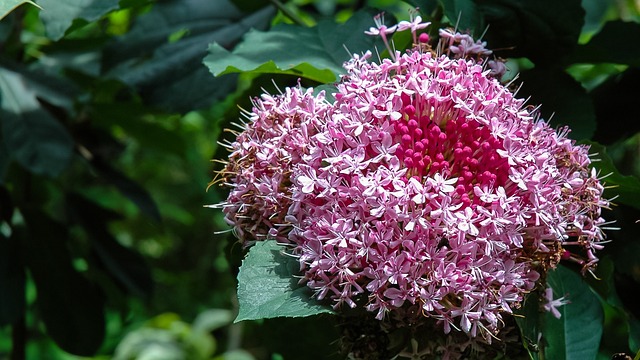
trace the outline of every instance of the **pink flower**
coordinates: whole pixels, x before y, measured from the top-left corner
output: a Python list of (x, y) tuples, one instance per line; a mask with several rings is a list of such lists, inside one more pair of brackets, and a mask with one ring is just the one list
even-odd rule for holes
[[(281, 242), (289, 242), (293, 255), (299, 258), (304, 283), (314, 291), (317, 298), (332, 301), (335, 308), (362, 306), (380, 319), (414, 305), (425, 318), (436, 320), (446, 334), (456, 328), (472, 337), (479, 335), (488, 338), (500, 329), (503, 316), (520, 307), (525, 295), (541, 284), (545, 270), (555, 267), (569, 247), (572, 251), (569, 259), (581, 261), (586, 272), (598, 261), (595, 254), (605, 240), (601, 210), (610, 204), (602, 197), (603, 187), (589, 163), (588, 148), (567, 138), (568, 129), (557, 132), (528, 108), (484, 66), (490, 51), (467, 35), (441, 30), (441, 54), (425, 50), (424, 43), (379, 64), (370, 61), (370, 53), (354, 57), (344, 65), (347, 73), (340, 81), (333, 105), (296, 87), (277, 97), (266, 96), (256, 102), (245, 130), (237, 138), (226, 169), (221, 173), (231, 190), (227, 203), (222, 205), (229, 221), (245, 244), (272, 234)], [(385, 27), (381, 14), (375, 18), (376, 27), (366, 32), (385, 37), (396, 29)], [(423, 28), (419, 15), (410, 22), (399, 24), (398, 30)], [(548, 300), (549, 311), (555, 313), (564, 300)]]
[(385, 46), (388, 50), (391, 57), (393, 58), (395, 55), (395, 51), (392, 50), (388, 42), (387, 35), (394, 33), (396, 31), (397, 25), (392, 26), (388, 28), (384, 23), (384, 13), (380, 13), (374, 17), (374, 22), (377, 27), (372, 27), (367, 31), (363, 32), (368, 35), (379, 36), (381, 37)]
[[(397, 31), (411, 30), (414, 44), (418, 44), (418, 40), (417, 33), (418, 30), (423, 29), (429, 26), (430, 22), (422, 23), (422, 17), (418, 15), (415, 15), (414, 11), (410, 11), (410, 21), (400, 21), (397, 26)], [(426, 42), (425, 40), (420, 42)]]
[(570, 303), (570, 301), (566, 300), (564, 296), (554, 300), (553, 297), (553, 292), (552, 288), (548, 287), (545, 290), (545, 295), (544, 299), (545, 301), (543, 305), (545, 310), (551, 312), (553, 316), (560, 320), (561, 314), (557, 308)]

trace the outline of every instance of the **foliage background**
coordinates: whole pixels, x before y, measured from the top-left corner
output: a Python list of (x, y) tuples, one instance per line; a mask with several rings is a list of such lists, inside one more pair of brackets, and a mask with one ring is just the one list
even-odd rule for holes
[[(347, 55), (343, 43), (354, 53), (380, 44), (364, 38), (362, 31), (373, 25), (371, 15), (384, 10), (389, 18), (407, 19), (410, 6), (419, 6), (424, 16), (433, 16), (433, 28), (455, 24), (483, 37), (499, 56), (509, 59), (510, 76), (524, 83), (518, 95), (530, 98), (555, 125), (568, 124), (576, 140), (592, 142), (607, 180), (609, 197), (619, 196), (612, 211), (604, 215), (623, 230), (608, 233), (612, 241), (602, 253), (597, 279), (586, 278), (589, 295), (597, 300), (593, 312), (578, 314), (565, 313), (547, 350), (558, 359), (580, 358), (576, 345), (583, 333), (603, 333), (593, 356), (607, 360), (617, 353), (635, 354), (640, 348), (640, 287), (640, 244), (636, 234), (640, 205), (639, 120), (635, 106), (640, 94), (637, 84), (640, 79), (640, 4), (631, 0), (536, 1), (514, 0), (329, 0), (253, 1), (233, 0), (44, 0), (34, 1), (0, 0), (0, 39), (0, 358), (23, 359), (133, 358), (200, 359), (258, 359), (339, 358), (337, 343), (340, 334), (331, 315), (232, 323), (237, 310), (235, 278), (243, 256), (218, 211), (205, 208), (227, 196), (222, 188), (206, 189), (216, 165), (209, 160), (227, 156), (215, 142), (232, 136), (222, 131), (238, 118), (238, 105), (249, 110), (249, 97), (301, 82), (305, 87), (334, 82)], [(533, 325), (522, 325), (524, 337)], [(409, 39), (395, 38), (399, 46)]]

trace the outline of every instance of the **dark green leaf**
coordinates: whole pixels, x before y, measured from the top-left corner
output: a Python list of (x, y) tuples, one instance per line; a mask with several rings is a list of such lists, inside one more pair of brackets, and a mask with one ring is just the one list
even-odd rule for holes
[(25, 3), (33, 5), (37, 7), (38, 7), (38, 5), (31, 1), (27, 0), (0, 0), (0, 20), (4, 19), (3, 18), (17, 7)]
[[(130, 32), (106, 49), (105, 62), (108, 74), (138, 89), (147, 102), (167, 110), (185, 112), (195, 109), (210, 106), (215, 100), (223, 97), (235, 87), (235, 77), (212, 79), (202, 65), (202, 59), (206, 54), (207, 45), (212, 42), (217, 42), (228, 48), (236, 43), (249, 28), (266, 28), (274, 12), (272, 8), (264, 8), (252, 14), (245, 14), (239, 11), (229, 1), (187, 0), (170, 0), (156, 3), (150, 12), (142, 15), (135, 21)], [(177, 34), (181, 35), (178, 40), (169, 40)]]
[(576, 139), (589, 139), (595, 131), (595, 122), (594, 109), (591, 99), (581, 85), (565, 72), (559, 69), (535, 68), (522, 73), (520, 78), (523, 84), (518, 96), (531, 97), (528, 103), (535, 106), (540, 105), (542, 114), (545, 119), (550, 119), (551, 124), (556, 126), (567, 125), (571, 130), (570, 137)]
[(158, 150), (165, 152), (171, 152), (180, 155), (184, 154), (186, 145), (183, 139), (177, 136), (175, 132), (166, 128), (162, 127), (161, 120), (155, 122), (147, 121), (143, 118), (149, 114), (149, 110), (137, 104), (132, 104), (120, 102), (116, 104), (109, 103), (101, 104), (94, 104), (92, 107), (92, 118), (96, 123), (107, 129), (117, 126), (121, 128), (130, 136), (136, 139), (142, 147)]
[(566, 0), (562, 1), (548, 0), (477, 0), (479, 11), (484, 14), (484, 24), (489, 27), (485, 38), (490, 49), (502, 49), (495, 54), (505, 57), (526, 57), (536, 63), (557, 64), (560, 58), (572, 51), (578, 40), (584, 21), (584, 11), (579, 0)]
[(560, 265), (555, 271), (551, 271), (548, 275), (548, 284), (553, 290), (555, 299), (564, 295), (571, 303), (557, 308), (561, 314), (561, 319), (556, 319), (550, 312), (545, 315), (545, 324), (543, 332), (547, 346), (545, 350), (546, 358), (555, 360), (572, 359), (580, 360), (585, 359), (595, 359), (598, 353), (603, 326), (603, 311), (600, 302), (590, 288), (578, 274)]
[(439, 5), (440, 1), (438, 0), (409, 0), (408, 3), (417, 8), (418, 8), (423, 17), (424, 18), (426, 14), (427, 15), (431, 14)]
[(41, 99), (53, 105), (63, 108), (69, 112), (73, 111), (74, 101), (79, 93), (78, 87), (72, 82), (61, 76), (52, 74), (53, 71), (46, 72), (41, 69), (30, 68), (21, 64), (10, 62), (0, 59), (0, 65), (6, 69), (14, 73), (19, 74), (26, 87), (39, 99)]
[(244, 12), (251, 12), (256, 11), (267, 6), (273, 5), (271, 0), (255, 0), (251, 1), (243, 0), (231, 0), (232, 3), (239, 9)]
[(628, 340), (630, 349), (633, 351), (640, 351), (640, 321), (632, 317), (629, 321), (629, 338)]
[(26, 279), (20, 242), (15, 237), (6, 238), (0, 232), (0, 327), (11, 324), (24, 315), (25, 307), (25, 283)]
[(273, 240), (257, 242), (249, 251), (247, 257), (243, 262), (238, 275), (238, 291), (239, 313), (235, 321), (251, 320), (281, 317), (302, 317), (332, 312), (330, 308), (318, 304), (310, 296), (310, 289), (305, 286), (297, 285), (297, 281), (292, 275), (299, 266), (298, 260), (280, 253), (285, 249)]
[(634, 22), (610, 21), (605, 24), (601, 31), (596, 34), (588, 43), (577, 47), (574, 53), (571, 57), (571, 61), (575, 63), (610, 63), (623, 64), (633, 66), (640, 66), (640, 48), (637, 46), (630, 46), (629, 39), (636, 39), (640, 37), (640, 24)]
[(118, 4), (119, 0), (38, 0), (43, 9), (40, 13), (40, 17), (45, 26), (47, 35), (53, 40), (57, 40), (61, 39), (72, 24), (75, 19), (82, 19), (90, 22), (98, 19), (107, 13), (118, 8)]
[(124, 195), (137, 205), (143, 213), (149, 216), (156, 221), (161, 221), (161, 216), (156, 204), (147, 191), (141, 186), (120, 172), (113, 168), (105, 161), (99, 157), (95, 157), (91, 160), (91, 164), (101, 177), (109, 183), (113, 185)]
[(358, 53), (372, 48), (374, 39), (365, 37), (363, 31), (372, 26), (373, 21), (371, 15), (365, 12), (356, 13), (346, 24), (337, 25), (328, 20), (322, 21), (315, 27), (309, 28), (285, 24), (280, 25), (267, 32), (251, 31), (245, 36), (244, 41), (231, 52), (227, 51), (221, 44), (215, 43), (210, 45), (209, 54), (203, 61), (215, 76), (232, 73), (247, 72), (294, 75), (322, 83), (335, 82), (336, 75), (344, 72), (341, 64), (349, 58), (349, 54), (345, 48), (351, 53)]
[(534, 292), (529, 294), (525, 299), (523, 306), (516, 312), (515, 320), (519, 327), (524, 346), (533, 360), (538, 360), (541, 347), (539, 342), (543, 324), (542, 319), (542, 314), (540, 310), (539, 297), (538, 293)]
[(640, 129), (640, 121), (635, 121), (634, 115), (630, 113), (630, 109), (629, 104), (634, 104), (640, 97), (640, 68), (628, 68), (621, 74), (613, 76), (595, 89), (591, 91), (590, 95), (593, 100), (597, 122), (596, 132), (592, 140), (605, 144), (611, 144), (625, 139), (636, 134)]
[(38, 210), (21, 209), (28, 227), (26, 238), (21, 240), (26, 241), (26, 261), (37, 290), (37, 305), (48, 334), (60, 348), (70, 353), (81, 356), (91, 356), (98, 350), (105, 336), (104, 299), (99, 289), (73, 268), (67, 245), (67, 232), (65, 227)]
[(444, 13), (450, 21), (451, 25), (456, 26), (458, 31), (470, 33), (477, 38), (482, 34), (484, 25), (482, 17), (475, 0), (440, 0), (444, 10)]
[(10, 223), (14, 212), (14, 205), (9, 192), (5, 186), (0, 185), (0, 223), (3, 221)]
[(142, 256), (133, 250), (123, 246), (117, 241), (109, 231), (107, 227), (108, 222), (118, 217), (118, 215), (74, 193), (68, 193), (67, 198), (67, 204), (71, 213), (89, 235), (91, 241), (92, 249), (109, 275), (111, 276), (130, 293), (147, 300), (152, 294), (154, 285), (150, 270)]
[(73, 153), (74, 144), (73, 140), (65, 128), (47, 112), (41, 108), (33, 91), (25, 86), (24, 79), (15, 73), (0, 69), (0, 91), (2, 95), (2, 114), (0, 118), (4, 145), (11, 155), (22, 165), (34, 173), (57, 177), (68, 165)]
[(606, 192), (607, 197), (612, 198), (617, 195), (615, 203), (623, 204), (637, 208), (640, 208), (640, 179), (634, 176), (630, 176), (619, 173), (608, 154), (605, 147), (595, 142), (587, 142), (590, 146), (590, 153), (595, 154), (594, 157), (599, 160), (593, 165), (596, 166), (602, 176), (608, 175), (603, 181), (608, 188)]

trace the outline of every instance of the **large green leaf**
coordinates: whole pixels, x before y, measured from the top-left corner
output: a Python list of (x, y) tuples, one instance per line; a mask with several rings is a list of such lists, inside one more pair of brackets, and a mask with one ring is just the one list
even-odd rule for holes
[(523, 85), (518, 95), (524, 97), (531, 97), (528, 103), (535, 106), (541, 105), (540, 109), (544, 118), (549, 120), (554, 125), (567, 125), (571, 130), (569, 136), (575, 139), (588, 139), (593, 135), (596, 125), (593, 103), (586, 91), (580, 84), (565, 72), (557, 68), (537, 68), (522, 72), (520, 78)]
[(33, 5), (38, 7), (38, 5), (31, 1), (27, 0), (0, 0), (0, 20), (4, 19), (3, 18), (17, 7), (25, 3)]
[(114, 77), (138, 89), (146, 102), (171, 111), (186, 112), (195, 109), (207, 107), (217, 100), (227, 95), (236, 85), (235, 77), (212, 79), (202, 64), (202, 59), (206, 54), (207, 45), (213, 42), (219, 43), (226, 47), (232, 47), (249, 28), (263, 29), (267, 27), (274, 12), (273, 8), (267, 7), (250, 14), (242, 13), (226, 0), (170, 0), (155, 3), (150, 12), (140, 15), (134, 22), (130, 31), (106, 49), (104, 61), (107, 76)]
[(73, 268), (70, 254), (67, 247), (68, 232), (66, 228), (39, 210), (22, 208), (21, 211), (28, 227), (25, 236), (26, 249), (25, 253), (26, 261), (37, 290), (37, 298), (36, 303), (48, 334), (60, 348), (75, 355), (86, 356), (92, 355), (98, 350), (105, 336), (104, 297), (98, 288)]
[(97, 20), (107, 13), (118, 8), (119, 0), (38, 0), (43, 10), (40, 13), (40, 17), (45, 26), (46, 34), (53, 40), (60, 40), (76, 19), (82, 19), (89, 22)]
[(2, 115), (0, 119), (4, 144), (9, 153), (22, 165), (36, 174), (42, 174), (54, 177), (60, 174), (68, 165), (73, 154), (74, 142), (67, 130), (45, 110), (41, 108), (34, 92), (26, 86), (24, 80), (20, 75), (0, 68), (0, 92), (2, 96)]
[(245, 36), (244, 41), (231, 52), (227, 51), (220, 43), (212, 43), (209, 48), (209, 54), (203, 61), (215, 76), (232, 73), (247, 72), (274, 74), (287, 74), (305, 78), (322, 83), (332, 82), (336, 80), (336, 75), (344, 72), (342, 65), (349, 57), (351, 53), (359, 53), (373, 48), (373, 39), (366, 36), (363, 32), (374, 24), (370, 13), (364, 12), (358, 12), (346, 23), (338, 25), (329, 20), (320, 21), (317, 26), (309, 28), (285, 24), (278, 25), (268, 32), (251, 31)]
[(251, 320), (281, 317), (302, 317), (333, 312), (330, 308), (318, 304), (310, 296), (310, 289), (305, 286), (297, 285), (297, 280), (292, 276), (299, 265), (298, 260), (280, 253), (285, 249), (272, 240), (257, 242), (249, 251), (247, 257), (243, 262), (238, 275), (238, 291), (239, 313), (235, 321)]
[(557, 319), (550, 313), (545, 314), (545, 323), (543, 333), (547, 346), (545, 350), (546, 358), (556, 360), (571, 360), (595, 359), (598, 353), (603, 327), (603, 311), (599, 300), (579, 274), (561, 266), (548, 274), (548, 284), (553, 290), (555, 299), (564, 295), (571, 303), (558, 308), (562, 318)]
[(611, 21), (606, 23), (602, 29), (586, 44), (578, 46), (571, 57), (571, 61), (575, 63), (610, 63), (623, 64), (633, 66), (640, 66), (640, 48), (636, 46), (629, 46), (629, 39), (636, 39), (640, 37), (640, 24), (635, 22)]
[(495, 53), (503, 57), (526, 57), (538, 64), (556, 64), (563, 55), (570, 53), (577, 43), (584, 21), (584, 11), (579, 0), (565, 0), (561, 1), (551, 0), (476, 0), (479, 10), (484, 16), (484, 23), (488, 30), (485, 38), (490, 49), (501, 49)]

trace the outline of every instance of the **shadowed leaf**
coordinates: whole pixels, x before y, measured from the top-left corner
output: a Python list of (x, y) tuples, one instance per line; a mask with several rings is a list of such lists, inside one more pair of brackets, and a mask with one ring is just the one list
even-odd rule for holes
[(84, 356), (91, 356), (98, 350), (105, 336), (104, 297), (101, 291), (73, 268), (71, 257), (67, 248), (67, 230), (63, 225), (53, 220), (39, 210), (21, 209), (27, 225), (27, 232), (22, 240), (26, 242), (26, 261), (37, 290), (37, 306), (46, 327), (47, 333), (63, 350), (75, 355)]
[(25, 307), (25, 283), (26, 279), (23, 262), (21, 245), (15, 237), (7, 238), (0, 232), (0, 327), (11, 324), (24, 315)]
[(112, 220), (119, 217), (119, 215), (101, 207), (85, 198), (70, 192), (67, 196), (67, 203), (72, 214), (88, 234), (91, 240), (92, 248), (102, 265), (109, 274), (130, 293), (147, 300), (153, 291), (153, 281), (150, 270), (142, 256), (133, 250), (121, 245), (108, 230), (107, 223)]
[(2, 95), (2, 114), (0, 118), (2, 129), (3, 142), (10, 155), (26, 168), (35, 173), (56, 177), (67, 167), (72, 157), (74, 145), (73, 140), (65, 128), (54, 118), (40, 106), (34, 92), (25, 86), (24, 79), (15, 73), (0, 69), (0, 91)]
[(563, 1), (547, 0), (530, 1), (526, 0), (477, 0), (479, 11), (484, 15), (484, 26), (489, 26), (485, 39), (490, 49), (497, 50), (495, 54), (505, 57), (526, 57), (538, 64), (557, 64), (559, 60), (574, 49), (584, 23), (584, 11), (579, 0), (567, 0)]
[(518, 96), (525, 97), (532, 96), (527, 104), (535, 106), (541, 105), (540, 110), (544, 119), (549, 120), (553, 126), (569, 126), (571, 130), (570, 137), (574, 139), (588, 139), (593, 135), (596, 125), (593, 104), (591, 98), (580, 84), (565, 72), (560, 69), (536, 68), (521, 73), (520, 79), (523, 84)]
[(635, 22), (609, 21), (604, 26), (588, 43), (577, 47), (571, 58), (572, 63), (608, 63), (623, 64), (633, 66), (640, 66), (640, 48), (637, 46), (630, 46), (629, 39), (636, 39), (640, 38), (640, 24)]
[(142, 212), (156, 221), (161, 222), (161, 216), (156, 204), (148, 192), (141, 186), (123, 174), (112, 167), (105, 161), (98, 157), (94, 157), (90, 163), (96, 170), (104, 180), (113, 185), (125, 196), (135, 203)]
[(98, 19), (107, 13), (118, 8), (118, 4), (119, 0), (38, 0), (43, 9), (40, 13), (40, 17), (45, 26), (47, 35), (53, 40), (57, 40), (61, 39), (72, 24), (75, 19), (82, 19), (90, 22)]
[(209, 106), (217, 99), (221, 98), (233, 90), (236, 84), (235, 78), (212, 79), (202, 65), (202, 59), (206, 54), (207, 45), (212, 42), (222, 43), (225, 47), (232, 47), (249, 28), (266, 28), (274, 11), (270, 6), (251, 14), (242, 13), (226, 0), (209, 1), (205, 0), (170, 0), (155, 3), (151, 10), (137, 18), (130, 31), (111, 46), (106, 48), (104, 65), (108, 76), (114, 77), (139, 90), (143, 98), (149, 103), (168, 110), (184, 112)]

